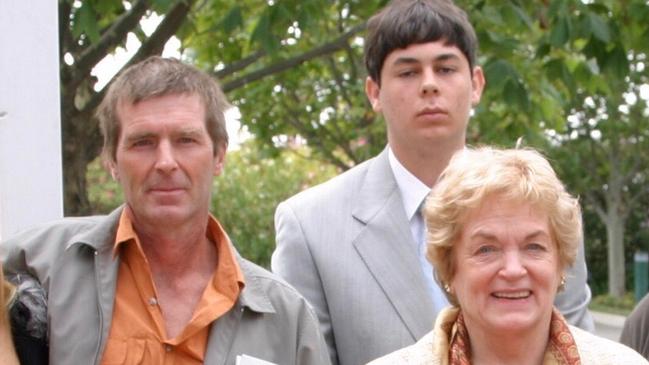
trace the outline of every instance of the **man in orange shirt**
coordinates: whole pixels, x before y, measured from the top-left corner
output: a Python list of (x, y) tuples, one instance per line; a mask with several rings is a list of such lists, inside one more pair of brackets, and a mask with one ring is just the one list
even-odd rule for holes
[(229, 106), (217, 83), (206, 74), (175, 60), (153, 57), (127, 69), (112, 83), (97, 113), (104, 138), (103, 155), (113, 177), (123, 188), (125, 204), (106, 217), (70, 218), (25, 232), (3, 244), (2, 258), (9, 272), (27, 271), (38, 277), (48, 295), (50, 362), (54, 364), (92, 363), (97, 364), (244, 364), (254, 358), (277, 364), (325, 364), (330, 361), (313, 311), (296, 291), (265, 270), (241, 258), (217, 220), (209, 212), (213, 177), (222, 172), (228, 142), (223, 113)]

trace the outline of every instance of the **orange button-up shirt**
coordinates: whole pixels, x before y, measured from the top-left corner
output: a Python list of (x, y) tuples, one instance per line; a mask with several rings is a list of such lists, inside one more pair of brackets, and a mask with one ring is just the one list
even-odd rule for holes
[(157, 294), (148, 262), (132, 224), (126, 208), (122, 213), (117, 230), (114, 253), (121, 257), (118, 275), (112, 322), (102, 364), (202, 364), (207, 344), (210, 324), (231, 309), (236, 301), (244, 284), (244, 279), (230, 246), (228, 237), (216, 219), (210, 215), (207, 235), (216, 245), (218, 256), (218, 263), (212, 278), (206, 287), (190, 321), (181, 333), (176, 338), (167, 338), (161, 309), (157, 304)]

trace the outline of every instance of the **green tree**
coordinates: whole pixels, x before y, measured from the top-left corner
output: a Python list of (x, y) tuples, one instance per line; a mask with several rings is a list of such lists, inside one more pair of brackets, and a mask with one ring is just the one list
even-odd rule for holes
[(223, 175), (215, 179), (212, 210), (223, 225), (241, 255), (261, 265), (269, 267), (270, 256), (275, 246), (274, 224), (273, 219), (276, 206), (281, 202), (299, 191), (333, 177), (338, 171), (331, 165), (319, 163), (316, 159), (303, 158), (310, 152), (302, 147), (300, 156), (291, 151), (285, 151), (275, 157), (264, 157), (251, 140), (241, 147), (241, 149), (228, 154), (226, 166)]
[[(101, 138), (93, 113), (106, 91), (106, 87), (95, 91), (96, 79), (91, 74), (93, 68), (105, 57), (117, 48), (124, 46), (128, 34), (135, 34), (142, 45), (127, 63), (126, 67), (151, 55), (160, 54), (168, 40), (175, 35), (182, 41), (185, 59), (225, 80), (223, 84), (224, 91), (231, 93), (245, 85), (259, 82), (271, 75), (283, 72), (294, 72), (296, 67), (314, 58), (323, 57), (348, 46), (349, 39), (364, 29), (362, 22), (353, 28), (333, 33), (318, 33), (327, 29), (319, 27), (317, 19), (334, 11), (342, 11), (342, 5), (325, 0), (283, 1), (273, 5), (264, 1), (246, 2), (227, 0), (206, 1), (184, 0), (87, 0), (83, 1), (59, 0), (59, 23), (62, 127), (64, 174), (64, 203), (66, 215), (83, 215), (93, 211), (87, 196), (86, 172), (88, 164), (96, 158), (101, 148)], [(293, 48), (285, 43), (291, 34), (301, 30), (295, 24), (308, 25), (315, 37), (308, 43)], [(163, 19), (153, 32), (147, 35), (140, 26), (142, 19), (153, 13), (162, 15)], [(252, 91), (245, 95), (251, 100), (264, 99), (265, 95), (257, 95)], [(253, 132), (264, 129), (252, 128)]]
[(608, 291), (611, 296), (621, 298), (625, 292), (626, 274), (625, 264), (629, 256), (624, 247), (632, 245), (626, 238), (630, 236), (626, 231), (630, 224), (629, 219), (635, 209), (647, 210), (646, 199), (649, 192), (646, 175), (649, 168), (649, 135), (647, 131), (649, 111), (647, 101), (640, 98), (640, 89), (649, 82), (649, 76), (645, 65), (649, 47), (645, 40), (649, 34), (649, 28), (641, 23), (649, 13), (649, 5), (641, 2), (606, 2), (602, 4), (583, 5), (592, 9), (593, 13), (583, 18), (580, 6), (565, 12), (566, 19), (578, 19), (567, 26), (565, 37), (566, 47), (574, 50), (579, 57), (571, 63), (566, 63), (565, 78), (569, 77), (572, 84), (570, 98), (563, 109), (570, 121), (553, 136), (553, 154), (564, 178), (575, 191), (581, 195), (585, 209), (591, 210), (604, 226), (606, 235), (608, 278)]
[[(144, 45), (129, 63), (159, 52), (172, 34), (181, 40), (183, 58), (218, 77), (229, 97), (242, 113), (242, 121), (255, 136), (265, 153), (277, 153), (295, 140), (304, 140), (311, 149), (311, 157), (345, 169), (378, 152), (385, 144), (384, 125), (368, 105), (363, 92), (365, 74), (362, 65), (362, 33), (367, 18), (385, 4), (386, 0), (311, 0), (247, 1), (221, 0), (196, 2), (188, 0), (81, 1), (60, 0), (62, 106), (66, 201), (66, 214), (86, 214), (91, 208), (85, 196), (85, 168), (96, 157), (100, 143), (96, 124), (91, 117), (94, 107), (103, 95), (103, 90), (94, 91), (90, 70), (105, 55), (123, 43), (128, 33), (136, 34)], [(466, 10), (477, 31), (481, 46), (480, 64), (484, 67), (488, 83), (482, 102), (476, 109), (469, 133), (470, 143), (510, 144), (521, 135), (533, 145), (543, 145), (546, 130), (551, 129), (560, 135), (573, 134), (566, 120), (568, 116), (592, 113), (584, 102), (589, 95), (599, 106), (605, 100), (607, 115), (637, 123), (639, 115), (613, 115), (622, 101), (619, 96), (646, 82), (646, 68), (631, 70), (645, 64), (649, 35), (649, 6), (645, 0), (546, 0), (536, 1), (456, 0)], [(165, 18), (149, 37), (138, 27), (142, 17), (154, 11)], [(608, 287), (619, 288), (620, 258), (617, 250), (609, 268), (617, 279)], [(602, 207), (612, 222), (620, 212), (607, 205)], [(613, 139), (607, 126), (600, 130), (605, 139)], [(611, 233), (610, 248), (620, 235)], [(595, 164), (610, 165), (611, 160), (601, 160)], [(599, 181), (598, 190), (610, 186)], [(618, 161), (625, 161), (625, 154), (620, 154)], [(576, 172), (581, 165), (570, 165)]]

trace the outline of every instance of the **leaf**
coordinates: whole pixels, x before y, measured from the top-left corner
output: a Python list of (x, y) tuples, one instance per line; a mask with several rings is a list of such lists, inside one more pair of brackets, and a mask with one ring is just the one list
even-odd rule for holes
[(235, 5), (226, 15), (222, 20), (221, 23), (223, 27), (226, 34), (230, 34), (236, 29), (243, 26), (243, 19), (242, 15), (241, 6)]
[(515, 79), (509, 79), (505, 85), (504, 92), (503, 94), (506, 100), (513, 101), (517, 105), (520, 110), (528, 111), (530, 107), (530, 102), (528, 92), (522, 83)]
[(599, 40), (605, 43), (610, 42), (611, 38), (611, 33), (608, 25), (604, 19), (600, 16), (591, 12), (588, 16), (593, 36)]
[(502, 59), (498, 59), (485, 65), (484, 69), (487, 81), (488, 87), (492, 89), (501, 89), (506, 82), (513, 77), (516, 73), (512, 65), (508, 62)]
[(553, 27), (550, 34), (550, 44), (556, 47), (560, 47), (564, 45), (569, 39), (570, 35), (570, 25), (569, 21), (567, 17), (560, 16), (557, 20), (556, 24)]
[(533, 21), (530, 17), (520, 6), (514, 4), (510, 4), (511, 7), (518, 17), (528, 28), (532, 28), (534, 26), (534, 22)]
[(565, 85), (567, 89), (571, 91), (576, 90), (576, 86), (575, 81), (572, 74), (568, 69), (564, 61), (560, 59), (553, 59), (547, 63), (545, 67), (550, 78), (561, 83)]
[(278, 43), (273, 36), (272, 31), (270, 24), (270, 18), (268, 13), (264, 13), (260, 18), (252, 33), (251, 38), (251, 43), (258, 43), (267, 51), (271, 53), (278, 49)]
[(152, 6), (151, 7), (155, 12), (159, 14), (163, 14), (167, 13), (176, 2), (176, 0), (152, 0), (151, 4)]
[(629, 63), (626, 54), (625, 50), (618, 46), (608, 53), (604, 61), (603, 67), (609, 72), (613, 74), (616, 78), (624, 78), (629, 72)]
[(84, 33), (92, 44), (97, 41), (100, 37), (97, 20), (97, 15), (92, 7), (91, 3), (86, 1), (82, 3), (81, 7), (75, 12), (75, 15), (73, 27), (73, 34), (77, 39)]

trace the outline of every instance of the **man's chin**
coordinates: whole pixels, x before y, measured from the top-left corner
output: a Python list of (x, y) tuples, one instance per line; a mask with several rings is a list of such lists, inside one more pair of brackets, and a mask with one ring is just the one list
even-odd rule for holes
[(150, 224), (161, 225), (159, 226), (185, 221), (189, 216), (187, 208), (175, 205), (156, 205), (146, 209), (146, 210), (139, 212), (134, 212), (138, 221), (145, 221)]

